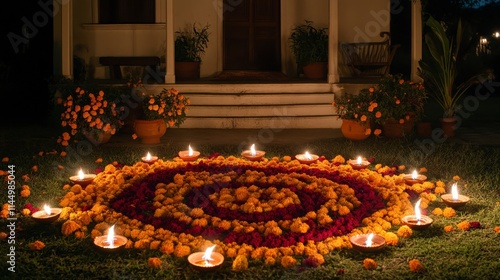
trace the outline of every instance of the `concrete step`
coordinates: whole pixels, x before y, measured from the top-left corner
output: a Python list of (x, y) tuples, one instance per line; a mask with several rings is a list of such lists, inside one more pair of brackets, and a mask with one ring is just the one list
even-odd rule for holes
[(280, 93), (222, 93), (224, 94), (216, 93), (185, 93), (185, 96), (189, 98), (193, 106), (200, 105), (271, 105), (278, 104), (282, 105), (293, 104), (331, 104), (334, 98), (333, 93), (329, 92), (319, 93), (292, 93), (282, 92)]
[(302, 116), (298, 117), (282, 116), (276, 116), (272, 117), (204, 117), (200, 118), (194, 117), (188, 117), (181, 127), (184, 128), (206, 128), (229, 129), (297, 129), (301, 129), (305, 128), (309, 129), (316, 128), (340, 128), (342, 121), (334, 116)]
[(284, 116), (288, 117), (309, 116), (333, 116), (335, 113), (331, 104), (306, 104), (286, 105), (270, 104), (268, 105), (194, 105), (189, 107), (188, 116), (191, 117), (263, 117)]

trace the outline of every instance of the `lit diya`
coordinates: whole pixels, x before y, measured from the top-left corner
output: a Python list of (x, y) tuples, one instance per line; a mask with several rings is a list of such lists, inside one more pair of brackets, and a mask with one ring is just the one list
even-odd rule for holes
[(357, 160), (351, 160), (353, 159), (348, 160), (348, 162), (353, 169), (358, 170), (367, 168), (370, 164), (370, 162), (362, 159), (361, 156), (358, 156)]
[(403, 177), (405, 181), (405, 183), (411, 186), (412, 185), (418, 183), (422, 183), (428, 178), (424, 175), (419, 175), (415, 169), (412, 173), (413, 174), (405, 174)]
[(205, 252), (197, 252), (193, 253), (188, 256), (188, 261), (195, 269), (205, 270), (209, 271), (221, 266), (224, 260), (224, 256), (217, 252), (213, 252), (216, 245), (213, 245), (205, 250)]
[(150, 164), (152, 164), (158, 160), (158, 157), (156, 156), (152, 156), (148, 151), (147, 155), (141, 158), (142, 162)]
[(314, 163), (318, 160), (319, 156), (314, 154), (310, 154), (307, 150), (304, 154), (297, 154), (295, 157), (300, 163), (305, 164), (310, 164)]
[(114, 225), (108, 229), (108, 231), (107, 235), (97, 236), (94, 240), (94, 244), (102, 250), (106, 252), (111, 252), (115, 251), (125, 245), (128, 241), (129, 240), (125, 237), (120, 235), (115, 235), (114, 229)]
[(194, 161), (200, 156), (200, 152), (198, 151), (193, 151), (193, 150), (189, 144), (188, 150), (180, 151), (178, 152), (178, 156), (184, 161)]
[(380, 250), (384, 248), (385, 244), (385, 238), (379, 235), (372, 233), (368, 234), (363, 234), (352, 236), (350, 237), (350, 241), (354, 248), (362, 252), (375, 252)]
[(59, 219), (62, 209), (60, 208), (52, 208), (47, 205), (44, 205), (44, 209), (36, 212), (32, 214), (32, 218), (36, 221), (40, 223), (44, 223), (47, 224), (52, 223)]
[(457, 183), (453, 183), (451, 191), (451, 194), (445, 194), (441, 195), (441, 198), (444, 203), (448, 206), (453, 208), (457, 208), (461, 207), (467, 203), (470, 199), (468, 196), (462, 195), (458, 193)]
[(250, 150), (246, 150), (241, 153), (242, 156), (251, 161), (257, 161), (261, 160), (265, 153), (264, 151), (258, 150), (255, 149), (255, 144), (252, 144)]
[(422, 229), (429, 227), (432, 223), (433, 219), (425, 215), (421, 215), (421, 212), (419, 207), (420, 205), (421, 200), (420, 198), (416, 204), (415, 203), (414, 215), (409, 215), (402, 218), (402, 222), (406, 225), (413, 229), (419, 230)]
[(80, 169), (77, 176), (72, 176), (69, 178), (72, 183), (74, 184), (78, 184), (83, 187), (84, 187), (92, 183), (96, 176), (96, 174), (86, 174)]

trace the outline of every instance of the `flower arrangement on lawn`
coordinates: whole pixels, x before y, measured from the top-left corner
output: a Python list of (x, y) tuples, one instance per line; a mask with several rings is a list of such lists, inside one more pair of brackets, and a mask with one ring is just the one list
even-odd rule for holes
[(68, 146), (71, 139), (75, 140), (88, 139), (92, 141), (97, 141), (98, 143), (105, 142), (105, 138), (115, 134), (122, 127), (123, 123), (120, 113), (115, 103), (107, 99), (104, 91), (100, 90), (95, 93), (79, 87), (72, 93), (68, 95), (65, 100), (60, 100), (63, 106), (63, 111), (60, 118), (63, 131), (57, 141), (63, 146)]
[[(396, 169), (378, 164), (374, 170), (355, 171), (340, 155), (331, 160), (325, 159), (311, 165), (302, 165), (299, 161), (288, 156), (253, 162), (231, 156), (227, 157), (215, 156), (192, 163), (187, 163), (179, 159), (172, 161), (159, 160), (153, 164), (137, 163), (131, 166), (123, 166), (116, 163), (107, 165), (94, 181), (84, 189), (79, 185), (64, 185), (67, 193), (61, 201), (64, 235), (74, 235), (79, 238), (99, 236), (113, 224), (117, 225), (115, 232), (129, 239), (126, 248), (159, 250), (164, 253), (184, 258), (192, 252), (201, 251), (215, 244), (217, 252), (235, 260), (240, 255), (254, 259), (262, 259), (267, 265), (280, 264), (288, 268), (296, 258), (316, 258), (331, 251), (351, 248), (349, 237), (356, 234), (374, 232), (384, 236), (388, 245), (398, 245), (398, 235), (389, 231), (393, 225), (400, 225), (400, 218), (414, 210), (402, 175), (395, 174)], [(433, 182), (411, 185), (413, 193), (421, 193), (421, 199), (428, 204), (433, 197), (424, 191), (434, 188)]]
[(169, 89), (164, 89), (158, 94), (153, 94), (147, 95), (143, 93), (142, 107), (143, 119), (148, 120), (153, 120), (162, 119), (166, 121), (169, 127), (179, 126), (186, 120), (186, 112), (190, 103), (190, 100), (173, 88)]

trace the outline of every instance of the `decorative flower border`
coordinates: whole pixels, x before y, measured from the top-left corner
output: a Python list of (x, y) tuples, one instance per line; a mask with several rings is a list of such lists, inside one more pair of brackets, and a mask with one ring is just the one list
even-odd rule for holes
[(433, 183), (427, 182), (408, 187), (395, 168), (375, 164), (375, 170), (353, 170), (340, 155), (331, 160), (323, 160), (311, 165), (304, 165), (289, 157), (266, 159), (256, 162), (230, 156), (226, 157), (219, 156), (188, 163), (178, 159), (172, 161), (158, 161), (151, 165), (140, 162), (131, 166), (107, 165), (94, 181), (84, 189), (79, 185), (66, 185), (67, 193), (60, 203), (63, 208), (62, 218), (67, 220), (62, 227), (63, 234), (84, 238), (90, 232), (92, 238), (105, 234), (107, 229), (115, 223), (115, 232), (128, 238), (127, 248), (147, 248), (182, 257), (216, 244), (216, 251), (232, 258), (242, 255), (256, 259), (260, 258), (271, 264), (286, 256), (307, 256), (324, 255), (333, 250), (351, 248), (349, 237), (356, 234), (371, 232), (383, 235), (389, 245), (396, 245), (398, 237), (388, 230), (394, 225), (399, 225), (401, 217), (413, 212), (408, 190), (430, 201), (434, 198), (425, 191), (436, 187)]

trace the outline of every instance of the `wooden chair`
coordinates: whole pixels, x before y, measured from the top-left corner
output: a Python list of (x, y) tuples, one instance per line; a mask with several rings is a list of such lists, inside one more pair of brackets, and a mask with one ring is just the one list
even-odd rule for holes
[(389, 73), (390, 67), (396, 51), (400, 45), (391, 45), (390, 32), (381, 32), (380, 37), (386, 37), (384, 41), (376, 42), (344, 43), (340, 43), (340, 47), (345, 61), (351, 71), (352, 75), (356, 77), (362, 76), (367, 77), (383, 76)]

